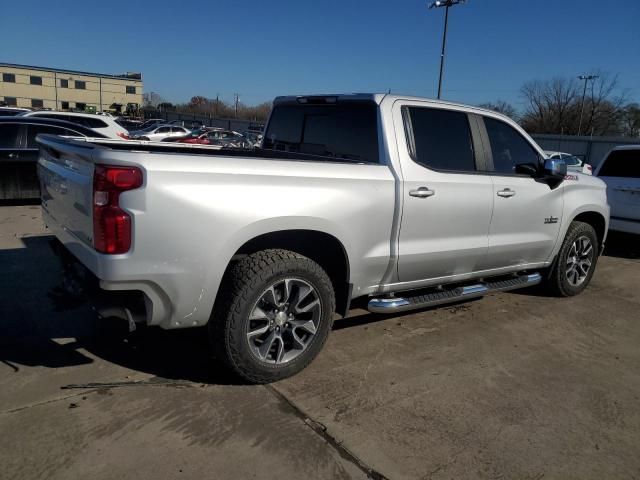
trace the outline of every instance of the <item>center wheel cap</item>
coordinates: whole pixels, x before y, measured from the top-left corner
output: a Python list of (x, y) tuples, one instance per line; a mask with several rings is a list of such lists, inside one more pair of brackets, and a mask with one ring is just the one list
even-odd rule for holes
[(276, 325), (281, 326), (282, 326), (287, 322), (288, 318), (287, 314), (284, 312), (278, 312), (275, 316), (275, 321)]

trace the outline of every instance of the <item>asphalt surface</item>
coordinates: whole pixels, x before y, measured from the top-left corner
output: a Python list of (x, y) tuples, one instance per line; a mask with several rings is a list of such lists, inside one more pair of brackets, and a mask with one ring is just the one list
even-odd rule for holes
[(150, 328), (128, 336), (122, 325), (97, 321), (86, 307), (73, 305), (58, 294), (59, 267), (47, 244), (51, 238), (41, 224), (39, 206), (12, 206), (0, 208), (0, 479), (175, 479), (308, 478), (470, 479), (474, 478), (535, 479), (640, 479), (640, 242), (637, 237), (612, 235), (590, 287), (582, 295), (569, 299), (549, 298), (537, 289), (492, 295), (474, 302), (391, 317), (354, 310), (347, 319), (337, 321), (324, 352), (297, 377), (269, 386), (237, 385), (210, 357), (203, 329), (167, 332)]

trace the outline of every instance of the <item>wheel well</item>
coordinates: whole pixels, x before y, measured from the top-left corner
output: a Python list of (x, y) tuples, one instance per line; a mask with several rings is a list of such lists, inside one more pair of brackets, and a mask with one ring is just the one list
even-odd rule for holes
[(583, 212), (575, 217), (572, 221), (578, 221), (586, 223), (591, 225), (595, 229), (598, 240), (599, 247), (602, 247), (603, 241), (605, 234), (605, 230), (606, 222), (604, 217), (600, 213), (594, 212)]
[(234, 259), (263, 250), (275, 248), (284, 249), (296, 252), (309, 258), (319, 264), (328, 275), (332, 283), (336, 298), (336, 312), (344, 316), (349, 307), (351, 292), (349, 265), (348, 257), (343, 245), (338, 239), (331, 235), (323, 232), (311, 230), (287, 230), (267, 233), (254, 238), (245, 243), (234, 255)]

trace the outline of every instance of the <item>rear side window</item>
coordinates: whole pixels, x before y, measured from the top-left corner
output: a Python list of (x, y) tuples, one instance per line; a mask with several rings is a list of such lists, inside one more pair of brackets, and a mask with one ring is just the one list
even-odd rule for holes
[[(85, 126), (89, 128), (104, 128), (108, 126), (104, 121), (98, 118), (84, 117), (76, 117), (74, 123), (78, 123)], [(75, 118), (72, 115), (71, 118)]]
[(412, 157), (417, 163), (430, 169), (460, 172), (468, 172), (476, 170), (474, 154), (470, 127), (466, 113), (440, 109), (417, 107), (405, 107), (404, 113), (405, 127)]
[(282, 105), (274, 108), (265, 137), (263, 148), (268, 149), (322, 156), (343, 161), (378, 163), (377, 105), (372, 102), (346, 102), (326, 105)]
[(533, 147), (519, 132), (509, 125), (504, 122), (488, 117), (484, 117), (484, 121), (490, 142), (494, 168), (495, 172), (507, 174), (516, 174), (515, 165), (527, 163), (538, 165), (539, 161), (539, 156), (537, 152)]
[(27, 148), (38, 148), (36, 141), (36, 135), (41, 134), (68, 135), (71, 136), (85, 136), (75, 132), (62, 127), (43, 125), (27, 125)]
[(17, 148), (18, 144), (18, 140), (19, 124), (2, 124), (0, 127), (0, 149), (12, 149)]
[(609, 154), (599, 172), (598, 176), (609, 177), (640, 178), (640, 150), (614, 150)]

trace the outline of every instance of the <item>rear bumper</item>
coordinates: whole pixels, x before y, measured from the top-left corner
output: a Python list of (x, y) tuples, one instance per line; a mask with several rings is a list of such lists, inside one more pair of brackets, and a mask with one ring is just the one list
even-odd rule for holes
[(62, 262), (64, 278), (63, 284), (73, 285), (78, 291), (69, 293), (89, 302), (100, 314), (125, 318), (133, 315), (136, 321), (171, 329), (171, 305), (166, 294), (155, 283), (130, 279), (120, 280), (109, 265), (115, 261), (127, 261), (121, 256), (113, 256), (106, 261), (102, 255), (85, 244), (66, 229), (60, 227), (58, 222), (43, 207), (42, 212), (44, 222), (57, 238), (51, 247)]

